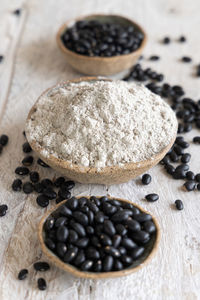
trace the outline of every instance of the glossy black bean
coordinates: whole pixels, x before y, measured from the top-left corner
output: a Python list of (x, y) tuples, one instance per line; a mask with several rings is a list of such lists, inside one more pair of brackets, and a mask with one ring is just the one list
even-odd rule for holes
[(151, 184), (150, 183), (152, 179), (150, 175), (148, 174), (144, 174), (142, 177), (142, 183), (145, 185)]
[(190, 153), (186, 153), (182, 155), (181, 160), (182, 163), (188, 163), (189, 162), (191, 158), (191, 154)]
[(34, 263), (34, 265), (33, 266), (36, 271), (40, 271), (44, 272), (50, 269), (50, 265), (46, 262), (43, 261), (39, 262)]
[(173, 149), (177, 155), (183, 155), (184, 154), (184, 150), (181, 146), (175, 145)]
[(89, 235), (93, 235), (94, 233), (94, 228), (91, 226), (87, 226), (86, 229), (86, 233)]
[(177, 170), (183, 171), (181, 170), (186, 171), (190, 170), (189, 169), (189, 165), (185, 163), (186, 164), (182, 164), (176, 167), (175, 171), (179, 171)]
[(178, 198), (175, 202), (175, 207), (176, 205), (177, 210), (183, 210), (184, 206), (183, 207), (183, 202), (180, 200)]
[(132, 264), (133, 262), (133, 260), (131, 256), (125, 255), (126, 256), (122, 256), (121, 259), (123, 263), (127, 266)]
[(80, 239), (75, 242), (76, 246), (79, 248), (86, 248), (88, 246), (89, 240), (87, 237), (84, 237)]
[(106, 255), (104, 259), (103, 260), (103, 270), (104, 272), (108, 272), (111, 271), (111, 270), (113, 266), (114, 260), (112, 256), (110, 255)]
[(32, 149), (28, 142), (26, 142), (22, 145), (22, 149), (24, 153), (29, 153), (33, 150)]
[[(84, 207), (85, 203), (86, 205), (87, 199), (88, 198), (82, 197), (78, 199), (78, 206), (80, 207)], [(85, 205), (85, 207), (86, 207), (86, 206)], [(88, 208), (88, 207), (87, 206), (87, 208)]]
[(28, 175), (29, 173), (29, 169), (25, 167), (18, 167), (15, 169), (15, 173), (19, 175)]
[[(127, 251), (125, 247), (120, 246), (119, 249), (119, 250), (121, 254), (122, 255), (126, 255), (127, 253)], [(131, 249), (131, 251), (132, 251), (132, 250)]]
[(3, 205), (0, 205), (0, 217), (2, 217), (6, 215), (8, 208), (9, 207), (5, 204), (1, 204)]
[(84, 227), (79, 223), (75, 222), (71, 222), (70, 225), (77, 233), (80, 237), (84, 237), (86, 236), (86, 232)]
[(58, 192), (58, 196), (64, 199), (70, 199), (71, 198), (71, 194), (67, 189), (63, 188), (61, 188)]
[(82, 267), (80, 267), (82, 271), (87, 271), (91, 269), (93, 265), (93, 261), (91, 260), (87, 260), (80, 266)]
[(33, 192), (34, 188), (33, 184), (30, 182), (26, 182), (24, 183), (22, 188), (24, 193), (27, 194), (29, 194)]
[(156, 61), (160, 59), (160, 57), (156, 55), (153, 55), (152, 57), (151, 55), (149, 59), (152, 61)]
[(81, 249), (78, 251), (78, 253), (75, 258), (73, 262), (74, 265), (76, 266), (80, 266), (82, 263), (83, 265), (83, 263), (86, 259), (84, 251)]
[(105, 217), (103, 213), (104, 212), (99, 211), (99, 213), (98, 211), (94, 218), (95, 222), (98, 223), (103, 223), (104, 221), (104, 217)]
[(185, 123), (184, 126), (184, 132), (190, 132), (192, 129), (192, 124), (190, 123)]
[(131, 234), (131, 236), (135, 242), (141, 242), (143, 243), (149, 240), (150, 236), (148, 232), (141, 230), (142, 231), (135, 232)]
[(107, 234), (111, 236), (113, 236), (116, 232), (116, 230), (112, 222), (113, 221), (107, 220), (106, 219), (103, 225), (103, 231)]
[(26, 269), (22, 269), (18, 274), (18, 278), (19, 280), (23, 280), (27, 278), (28, 274), (28, 270)]
[(72, 190), (70, 189), (74, 188), (75, 184), (74, 181), (66, 181), (62, 183), (61, 187), (65, 188), (69, 190)]
[(65, 243), (61, 242), (58, 242), (56, 246), (56, 253), (57, 253), (59, 257), (63, 258), (67, 251), (67, 247)]
[(121, 202), (117, 200), (113, 199), (109, 201), (109, 204), (116, 206), (121, 206)]
[(101, 243), (106, 246), (111, 246), (112, 245), (112, 241), (110, 237), (106, 234), (102, 233), (99, 238), (100, 238)]
[(130, 214), (126, 211), (122, 210), (124, 211), (119, 211), (114, 214), (111, 218), (111, 221), (119, 223), (127, 220)]
[(41, 180), (41, 184), (42, 184), (44, 188), (52, 187), (53, 185), (52, 179), (51, 181), (49, 178), (43, 178), (45, 179)]
[(134, 215), (134, 219), (137, 221), (141, 223), (142, 222), (148, 221), (152, 220), (152, 219), (151, 215), (145, 213), (141, 213), (137, 215)]
[(49, 201), (48, 197), (44, 196), (46, 195), (40, 194), (42, 195), (39, 195), (36, 199), (37, 204), (42, 207), (47, 207), (49, 205)]
[(158, 200), (159, 198), (158, 194), (152, 193), (153, 194), (149, 194), (145, 196), (146, 200), (149, 202), (154, 202)]
[(94, 267), (93, 268), (94, 272), (101, 272), (102, 270), (102, 262), (103, 261), (99, 260), (98, 261), (94, 263)]
[(200, 144), (200, 136), (197, 136), (193, 138), (193, 142), (197, 144)]
[(84, 213), (88, 214), (89, 210), (90, 209), (86, 206), (82, 206), (84, 207), (80, 207), (79, 210), (80, 211)]
[(87, 201), (87, 205), (89, 208), (93, 213), (97, 213), (99, 210), (98, 206), (89, 200)]
[(135, 242), (131, 239), (126, 237), (123, 237), (122, 240), (121, 245), (122, 243), (122, 247), (123, 246), (127, 249), (132, 249), (136, 247), (137, 246)]
[(191, 58), (187, 56), (183, 56), (182, 59), (183, 62), (187, 62), (188, 63), (192, 61), (192, 59)]
[(165, 168), (168, 174), (173, 175), (175, 171), (175, 170), (174, 166), (170, 165), (166, 165)]
[(4, 134), (0, 136), (0, 143), (2, 146), (6, 146), (8, 142), (8, 138), (9, 139), (7, 135)]
[(122, 236), (126, 235), (127, 231), (127, 230), (124, 225), (120, 224), (116, 224), (115, 227), (118, 234)]
[(30, 179), (33, 183), (37, 183), (39, 180), (39, 173), (34, 171), (35, 172), (30, 172)]
[(150, 234), (155, 232), (156, 231), (156, 227), (154, 223), (151, 221), (147, 221), (143, 223), (143, 228), (146, 232), (150, 233)]
[(57, 197), (57, 193), (50, 187), (48, 187), (43, 190), (43, 194), (48, 197), (49, 200), (52, 200), (56, 198)]
[(200, 173), (195, 175), (195, 180), (198, 182), (200, 182)]
[(195, 179), (195, 175), (192, 171), (188, 171), (187, 173), (186, 171), (186, 178), (189, 180), (194, 180)]
[(73, 247), (69, 249), (68, 249), (64, 256), (63, 260), (68, 263), (75, 259), (76, 256), (78, 252), (78, 248), (77, 247)]
[(182, 169), (178, 169), (174, 171), (176, 172), (173, 173), (173, 178), (176, 179), (184, 179), (186, 176), (186, 171)]
[(134, 248), (131, 252), (131, 256), (133, 260), (135, 260), (141, 256), (144, 252), (145, 248), (143, 247), (138, 247)]
[(64, 205), (63, 205), (59, 207), (58, 212), (62, 215), (67, 217), (71, 217), (72, 215), (72, 211)]
[(13, 191), (21, 191), (22, 187), (22, 181), (19, 179), (15, 179), (12, 184), (12, 187)]
[(55, 227), (59, 227), (67, 224), (68, 220), (67, 217), (62, 216), (58, 218), (57, 218), (55, 223)]
[(72, 229), (69, 229), (69, 233), (68, 240), (69, 243), (75, 243), (78, 239), (78, 235), (76, 231)]
[(50, 168), (45, 162), (40, 159), (38, 159), (37, 162), (39, 165), (45, 168)]
[(56, 248), (56, 244), (55, 243), (52, 239), (48, 238), (46, 238), (45, 243), (45, 244), (50, 250), (54, 250)]
[(169, 154), (170, 156), (170, 158), (172, 162), (177, 162), (179, 159), (178, 155), (173, 151)]
[(123, 264), (119, 259), (115, 259), (114, 262), (114, 270), (119, 271), (123, 269), (124, 268)]
[(58, 228), (56, 232), (56, 236), (58, 241), (61, 242), (66, 242), (67, 239), (69, 234), (68, 228), (65, 226), (63, 225), (59, 227)]
[(31, 166), (33, 162), (33, 157), (31, 156), (27, 156), (22, 160), (22, 164), (25, 166)]
[(76, 221), (77, 221), (81, 224), (85, 226), (87, 226), (89, 221), (87, 215), (79, 211), (74, 211), (72, 214), (72, 215)]
[(42, 193), (44, 189), (43, 185), (40, 183), (36, 183), (34, 186), (34, 190), (38, 193)]
[(195, 189), (196, 185), (195, 181), (190, 180), (186, 182), (185, 182), (184, 186), (187, 191), (193, 191)]
[(47, 287), (46, 282), (44, 278), (39, 278), (37, 282), (38, 284), (38, 289), (41, 290), (46, 290)]
[(114, 214), (117, 210), (117, 207), (109, 204), (110, 203), (105, 202), (107, 203), (103, 203), (103, 208), (102, 206), (103, 211), (106, 215), (110, 215), (109, 216)]
[(139, 222), (135, 220), (131, 219), (129, 219), (124, 223), (127, 225), (128, 229), (130, 229), (132, 231), (137, 231), (141, 230), (141, 227)]
[(101, 201), (96, 197), (95, 196), (91, 196), (90, 198), (90, 202), (91, 200), (95, 205), (100, 206), (101, 205)]
[(54, 185), (58, 188), (62, 186), (61, 185), (65, 182), (65, 178), (63, 177), (59, 177), (55, 179), (57, 180), (54, 181)]
[(96, 260), (100, 258), (100, 254), (98, 250), (96, 248), (92, 247), (88, 247), (85, 251), (85, 252), (87, 258), (92, 260)]
[(50, 218), (49, 216), (45, 222), (44, 226), (45, 230), (49, 231), (50, 230), (54, 227), (55, 221), (54, 217), (50, 216)]
[(109, 201), (109, 198), (106, 196), (104, 196), (100, 198), (100, 201), (101, 203)]
[(112, 239), (112, 244), (114, 248), (118, 248), (121, 242), (122, 238), (120, 235), (114, 235)]
[(94, 220), (94, 213), (90, 210), (86, 213), (88, 217), (88, 219), (90, 224), (92, 224)]
[(121, 256), (121, 255), (120, 251), (112, 246), (106, 246), (104, 249), (105, 253), (106, 253), (114, 257), (116, 257), (116, 258)]

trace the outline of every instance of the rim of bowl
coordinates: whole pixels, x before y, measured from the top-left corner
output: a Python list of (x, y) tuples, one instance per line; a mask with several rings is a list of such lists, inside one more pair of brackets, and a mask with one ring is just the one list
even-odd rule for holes
[[(80, 16), (74, 19), (72, 19), (68, 21), (61, 25), (57, 33), (56, 37), (57, 43), (59, 47), (63, 52), (74, 56), (83, 59), (89, 59), (95, 61), (107, 61), (113, 59), (125, 57), (132, 57), (130, 56), (134, 54), (138, 55), (141, 53), (145, 46), (147, 41), (147, 35), (143, 28), (138, 24), (134, 21), (126, 17), (121, 15), (111, 14), (92, 14), (90, 15)], [(125, 20), (136, 27), (139, 31), (143, 33), (144, 37), (141, 44), (139, 48), (134, 51), (133, 51), (128, 54), (122, 54), (109, 57), (92, 56), (82, 55), (84, 54), (79, 54), (71, 50), (64, 46), (64, 44), (61, 38), (62, 33), (68, 28), (70, 24), (74, 24), (78, 21), (88, 19), (86, 18), (91, 18), (93, 17), (115, 17), (120, 19), (120, 18)]]
[[(148, 256), (140, 264), (135, 267), (131, 267), (131, 266), (126, 269), (118, 271), (104, 272), (99, 273), (91, 272), (81, 271), (74, 266), (64, 262), (45, 245), (44, 238), (44, 232), (43, 227), (47, 218), (55, 211), (61, 206), (69, 200), (65, 200), (58, 204), (54, 207), (47, 211), (40, 221), (38, 228), (38, 236), (41, 247), (43, 252), (48, 258), (52, 262), (58, 267), (70, 273), (75, 276), (83, 278), (99, 279), (108, 278), (113, 278), (125, 276), (135, 272), (139, 270), (149, 263), (155, 255), (158, 249), (161, 237), (161, 230), (157, 220), (152, 214), (144, 209), (139, 205), (132, 202), (126, 199), (107, 196), (109, 199), (113, 199), (132, 204), (139, 209), (144, 213), (150, 214), (154, 223), (156, 227), (155, 241), (151, 250)], [(77, 196), (76, 198), (78, 199), (82, 197), (89, 199), (92, 196)], [(99, 198), (102, 196), (94, 196)]]
[[(99, 169), (93, 166), (92, 167), (88, 167), (81, 165), (75, 164), (63, 159), (58, 158), (51, 154), (46, 158), (42, 153), (44, 149), (29, 137), (29, 131), (25, 128), (27, 139), (30, 144), (32, 149), (45, 161), (52, 163), (58, 167), (68, 170), (72, 170), (81, 174), (89, 173), (90, 174), (106, 174), (114, 169), (115, 171), (125, 169), (131, 170), (151, 166), (153, 161), (159, 162), (164, 156), (174, 143), (176, 136), (177, 128), (177, 124), (176, 130), (172, 139), (170, 143), (166, 146), (158, 153), (146, 160), (135, 162), (124, 163), (123, 166), (116, 165), (108, 166)], [(111, 79), (100, 77), (91, 77), (86, 76), (74, 79), (59, 83), (51, 87), (46, 90), (40, 95), (35, 103), (29, 112), (26, 121), (26, 125), (31, 117), (32, 113), (34, 113), (37, 108), (37, 104), (41, 97), (51, 90), (70, 83), (78, 83), (84, 81), (94, 81), (98, 80), (107, 81), (112, 81)]]

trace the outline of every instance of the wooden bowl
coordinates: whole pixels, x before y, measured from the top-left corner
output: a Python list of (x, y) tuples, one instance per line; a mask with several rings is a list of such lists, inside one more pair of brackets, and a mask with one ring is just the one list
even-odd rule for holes
[[(123, 167), (117, 166), (119, 165), (105, 167), (99, 170), (95, 167), (87, 167), (70, 163), (70, 162), (57, 158), (50, 154), (48, 158), (44, 156), (42, 147), (37, 145), (34, 141), (32, 141), (29, 135), (29, 132), (25, 129), (27, 138), (32, 148), (41, 159), (51, 167), (68, 178), (80, 183), (111, 184), (117, 184), (127, 182), (132, 179), (142, 174), (162, 160), (165, 155), (169, 150), (172, 146), (175, 140), (176, 136), (176, 131), (172, 138), (170, 143), (158, 153), (150, 159), (136, 163), (126, 163)], [(77, 83), (84, 81), (95, 81), (97, 80), (112, 81), (109, 79), (93, 77), (81, 77), (81, 78), (70, 80), (64, 83), (55, 86), (43, 92), (29, 112), (27, 119), (27, 122), (31, 117), (31, 116), (37, 109), (37, 103), (41, 96), (46, 93), (53, 88), (61, 86), (66, 84), (70, 82)]]
[[(65, 55), (69, 64), (75, 69), (80, 72), (84, 74), (93, 75), (111, 75), (122, 71), (128, 69), (135, 64), (141, 54), (146, 43), (147, 38), (146, 34), (143, 29), (143, 28), (133, 21), (125, 17), (118, 15), (113, 15), (96, 14), (92, 15), (84, 16), (69, 21), (61, 26), (58, 32), (56, 37), (58, 45), (61, 50)], [(91, 57), (84, 55), (78, 54), (66, 48), (62, 41), (61, 37), (64, 31), (69, 27), (73, 26), (76, 22), (82, 20), (97, 20), (101, 22), (107, 22), (111, 21), (117, 23), (127, 25), (132, 25), (138, 29), (138, 30), (144, 34), (144, 38), (140, 46), (137, 50), (125, 55), (116, 56), (110, 57)]]
[[(156, 219), (156, 218), (142, 208), (138, 205), (130, 201), (123, 199), (114, 197), (114, 199), (128, 203), (130, 203), (141, 210), (141, 212), (147, 213), (151, 215), (154, 223), (156, 227), (156, 232), (152, 236), (151, 241), (148, 246), (145, 250), (143, 254), (136, 260), (134, 262), (131, 266), (126, 269), (120, 271), (104, 272), (98, 273), (81, 271), (75, 267), (67, 263), (65, 263), (57, 256), (46, 246), (44, 242), (45, 234), (43, 227), (46, 219), (62, 205), (68, 200), (66, 200), (60, 203), (48, 211), (46, 213), (42, 218), (39, 224), (38, 231), (38, 235), (41, 246), (43, 253), (47, 256), (50, 261), (58, 267), (70, 273), (75, 276), (85, 278), (99, 279), (106, 278), (119, 277), (131, 274), (139, 270), (148, 263), (149, 263), (157, 251), (160, 239), (160, 228)], [(108, 197), (109, 199), (113, 199), (112, 197)], [(90, 198), (85, 196), (84, 196), (86, 198)], [(78, 199), (81, 197), (77, 197)]]

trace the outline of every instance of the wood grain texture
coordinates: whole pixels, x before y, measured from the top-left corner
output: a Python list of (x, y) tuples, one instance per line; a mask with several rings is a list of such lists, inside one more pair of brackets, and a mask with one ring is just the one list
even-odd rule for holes
[[(199, 11), (200, 7), (200, 1), (176, 0), (137, 0), (133, 1), (113, 0), (90, 0), (84, 1), (50, 0), (46, 1), (32, 0), (27, 1), (17, 0), (1, 0), (0, 17), (0, 32), (1, 42), (0, 50), (5, 56), (5, 60), (0, 66), (0, 132), (7, 133), (10, 138), (9, 144), (0, 158), (0, 203), (7, 203), (9, 207), (7, 215), (0, 220), (0, 300), (7, 300), (13, 299), (26, 300), (34, 299), (57, 300), (63, 299), (74, 300), (82, 299), (89, 300), (155, 299), (192, 300), (200, 299), (200, 224), (199, 220), (200, 210), (200, 193), (196, 192), (185, 193), (182, 189), (182, 180), (175, 181), (165, 175), (161, 166), (154, 167), (150, 172), (154, 181), (148, 186), (142, 186), (139, 179), (133, 180), (125, 184), (106, 186), (76, 184), (73, 195), (103, 195), (107, 193), (113, 196), (134, 201), (156, 216), (161, 227), (162, 237), (159, 250), (156, 256), (148, 266), (136, 273), (123, 278), (96, 280), (78, 279), (52, 266), (51, 271), (44, 274), (36, 274), (32, 266), (34, 262), (42, 257), (37, 236), (37, 226), (46, 209), (39, 208), (35, 202), (35, 195), (27, 196), (20, 193), (13, 193), (10, 187), (14, 177), (14, 170), (23, 157), (21, 146), (24, 140), (22, 134), (27, 113), (41, 92), (56, 83), (81, 76), (69, 66), (57, 47), (55, 37), (57, 30), (64, 22), (75, 17), (92, 13), (106, 13), (121, 14), (131, 18), (143, 26), (149, 37), (145, 53), (146, 58), (153, 54), (161, 55), (160, 63), (150, 62), (144, 59), (144, 65), (152, 67), (166, 75), (166, 81), (172, 84), (180, 84), (185, 87), (187, 95), (196, 99), (200, 98), (200, 80), (194, 77), (195, 65), (200, 63)], [(200, 171), (200, 152), (198, 146), (191, 145), (188, 151), (192, 154), (191, 169), (196, 173)], [(36, 279), (42, 275), (47, 279), (48, 289), (44, 292), (38, 291), (36, 285)], [(157, 203), (146, 203), (143, 199), (145, 194), (156, 191), (161, 197)], [(16, 280), (17, 274), (22, 267), (30, 270), (29, 278), (23, 282)], [(25, 14), (16, 20), (10, 12), (23, 5), (23, 12), (28, 16), (24, 19)], [(182, 212), (173, 209), (173, 203), (178, 198), (183, 200), (185, 208)], [(169, 35), (173, 41), (168, 47), (163, 45), (159, 42), (165, 35)], [(183, 55), (191, 55), (194, 61), (190, 64), (184, 64), (179, 61)], [(177, 39), (182, 33), (188, 37), (188, 42), (184, 44), (178, 44)], [(185, 135), (188, 142), (199, 132), (195, 130)], [(46, 170), (41, 170), (42, 177), (47, 176)], [(54, 171), (48, 171), (51, 177), (55, 176)], [(120, 78), (121, 74), (113, 77)]]

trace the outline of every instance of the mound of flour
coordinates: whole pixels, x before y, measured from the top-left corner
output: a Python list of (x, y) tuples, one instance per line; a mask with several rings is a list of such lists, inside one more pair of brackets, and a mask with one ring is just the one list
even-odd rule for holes
[(66, 160), (74, 164), (99, 168), (114, 165), (120, 165), (131, 162), (139, 162), (150, 158), (164, 148), (176, 134), (177, 122), (174, 113), (168, 105), (158, 96), (151, 92), (141, 84), (129, 83), (121, 81), (98, 81), (94, 82), (71, 83), (54, 88), (42, 96), (37, 103), (37, 109), (32, 115), (31, 119), (27, 122), (26, 130), (30, 140), (35, 142), (40, 146), (44, 148), (43, 153), (47, 158), (50, 154), (58, 158)]

